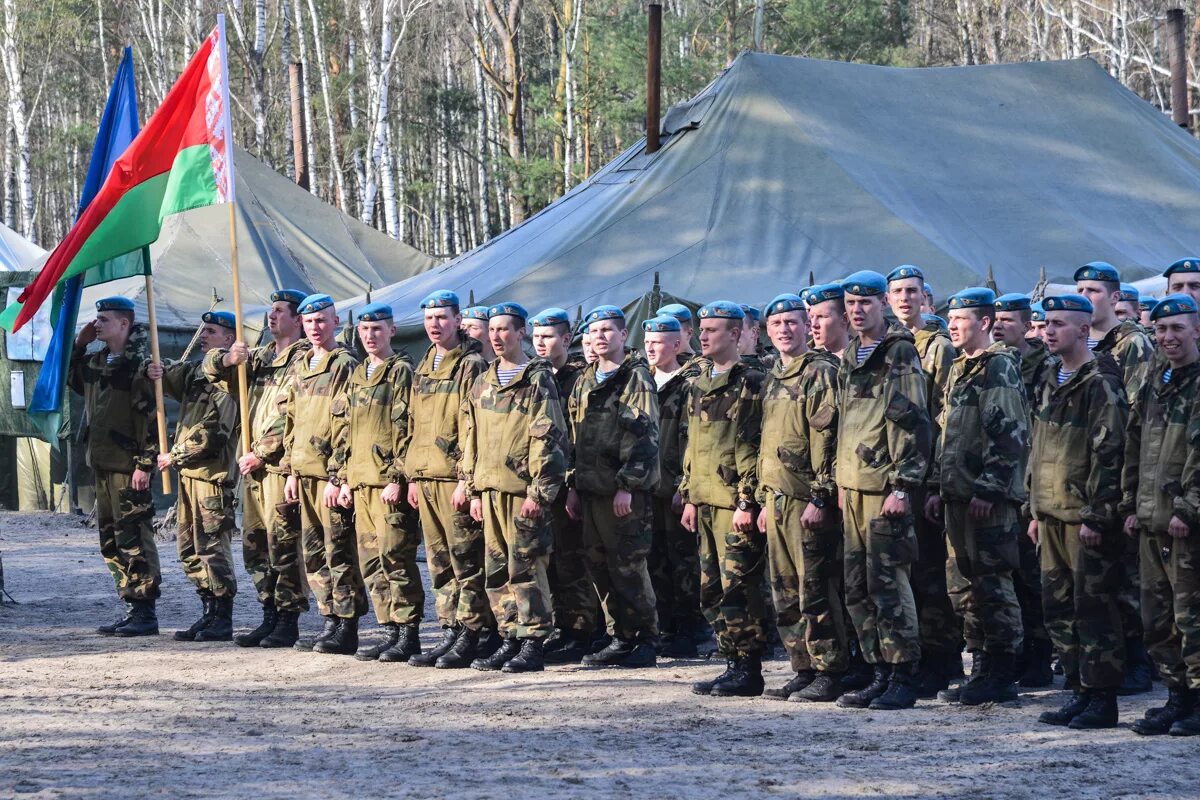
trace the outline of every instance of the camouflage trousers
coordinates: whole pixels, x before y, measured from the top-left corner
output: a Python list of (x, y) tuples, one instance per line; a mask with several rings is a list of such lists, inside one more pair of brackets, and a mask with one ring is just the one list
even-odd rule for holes
[(1041, 573), (1038, 549), (1026, 534), (1029, 526), (1030, 519), (1022, 515), (1019, 523), (1018, 536), (1018, 550), (1019, 564), (1012, 574), (1015, 591), (1021, 613), (1024, 640), (1027, 644), (1035, 640), (1048, 641), (1049, 637), (1046, 631), (1042, 605), (1041, 586)]
[(278, 610), (303, 613), (309, 608), (307, 583), (304, 564), (299, 503), (284, 504), (285, 476), (266, 471), (256, 483), (261, 493), (262, 508), (266, 511), (267, 531), (266, 546), (268, 558), (264, 583), (264, 589)]
[(701, 624), (703, 617), (700, 611), (700, 560), (697, 536), (683, 528), (680, 522), (680, 513), (672, 508), (671, 498), (652, 497), (653, 538), (647, 564), (655, 596), (660, 629), (665, 635), (693, 630)]
[(1139, 541), (1137, 537), (1123, 537), (1125, 545), (1121, 559), (1121, 587), (1118, 593), (1118, 606), (1121, 612), (1122, 626), (1127, 639), (1144, 637), (1140, 605), (1141, 601), (1139, 558)]
[(845, 537), (844, 546), (844, 575), (846, 604), (865, 660), (872, 664), (894, 664), (919, 662), (921, 655), (919, 624), (910, 578), (911, 566), (919, 555), (912, 515), (896, 518), (882, 517), (882, 506), (887, 494), (844, 489), (842, 506)]
[(440, 624), (445, 628), (461, 626), (474, 630), (493, 627), (493, 620), (484, 583), (484, 536), (481, 524), (472, 519), (467, 510), (459, 511), (454, 508), (452, 498), (457, 485), (456, 481), (418, 480), (418, 508), (428, 569), (435, 598), (435, 609)]
[(482, 492), (483, 527), (485, 544), (484, 564), (485, 588), (500, 635), (504, 638), (531, 638), (544, 639), (552, 630), (552, 601), (547, 574), (553, 536), (547, 508), (537, 520), (521, 516), (519, 512), (526, 497), (492, 490)]
[(809, 501), (777, 493), (769, 493), (766, 509), (766, 548), (771, 591), (780, 636), (795, 672), (815, 669), (822, 672), (841, 673), (848, 668), (848, 633), (842, 595), (843, 569), (842, 557), (843, 535), (834, 509), (826, 509), (827, 522), (821, 529), (811, 530), (801, 525), (801, 517)]
[(702, 612), (716, 634), (720, 654), (726, 657), (761, 654), (766, 646), (763, 577), (765, 570), (765, 536), (755, 528), (746, 532), (736, 531), (733, 524), (734, 510), (701, 504), (697, 509), (697, 529), (701, 567), (700, 598)]
[(548, 576), (554, 607), (555, 628), (590, 633), (595, 630), (599, 611), (599, 603), (593, 582), (588, 570), (588, 556), (584, 541), (582, 521), (572, 520), (566, 512), (566, 489), (559, 494), (552, 506), (553, 550), (549, 561)]
[(354, 520), (358, 551), (359, 568), (379, 624), (418, 625), (423, 617), (425, 596), (416, 556), (420, 538), (416, 511), (408, 505), (403, 487), (398, 505), (389, 505), (382, 500), (383, 488), (365, 486), (354, 489)]
[(209, 592), (218, 597), (234, 597), (237, 587), (233, 564), (231, 537), (235, 527), (232, 489), (217, 484), (181, 476), (179, 480), (177, 511), (177, 552), (185, 575), (198, 591)]
[(580, 493), (583, 515), (583, 537), (588, 559), (589, 570), (605, 616), (608, 634), (624, 641), (648, 641), (658, 636), (658, 624), (655, 599), (647, 565), (652, 539), (650, 495), (646, 492), (632, 492), (631, 511), (626, 517), (617, 517), (613, 512), (613, 496)]
[(160, 593), (161, 572), (158, 552), (151, 525), (153, 512), (150, 490), (136, 491), (131, 488), (131, 475), (97, 470), (95, 475), (96, 509), (101, 554), (115, 582), (119, 597), (127, 601), (157, 599)]
[(1169, 688), (1186, 688), (1200, 692), (1200, 541), (1195, 530), (1183, 539), (1175, 539), (1166, 534), (1143, 534), (1140, 538), (1141, 607), (1147, 648), (1165, 685)]
[(910, 582), (918, 614), (921, 648), (924, 658), (935, 658), (961, 654), (963, 643), (963, 620), (952, 604), (947, 587), (947, 542), (943, 526), (929, 521), (922, 513), (926, 496), (924, 491), (911, 492), (910, 501), (914, 512), (913, 525), (917, 540), (917, 556), (911, 567)]
[(1126, 537), (1119, 531), (1105, 532), (1099, 546), (1085, 546), (1079, 539), (1079, 523), (1067, 523), (1051, 518), (1042, 518), (1038, 524), (1042, 574), (1043, 606), (1047, 630), (1067, 675), (1078, 674), (1084, 688), (1109, 689), (1118, 687), (1123, 680), (1125, 656), (1124, 634), (1118, 596), (1122, 582), (1122, 561)]
[(1013, 583), (1012, 573), (1019, 563), (1018, 543), (1020, 515), (1011, 503), (995, 503), (989, 514), (979, 520), (972, 518), (967, 502), (948, 501), (944, 506), (948, 558), (945, 567), (949, 596), (958, 615), (962, 618), (968, 649), (993, 654), (1018, 654), (1023, 640), (1021, 614)]
[(353, 512), (339, 508), (330, 509), (324, 505), (324, 489), (329, 485), (326, 480), (310, 477), (299, 477), (300, 512), (303, 558), (309, 585), (316, 600), (319, 613), (325, 617), (358, 618), (367, 612), (367, 599), (358, 565), (353, 516)]
[(258, 602), (265, 605), (273, 602), (274, 586), (274, 576), (271, 570), (268, 540), (268, 516), (263, 500), (263, 491), (259, 478), (263, 473), (258, 476), (248, 475), (242, 477), (242, 548), (244, 565), (255, 588)]

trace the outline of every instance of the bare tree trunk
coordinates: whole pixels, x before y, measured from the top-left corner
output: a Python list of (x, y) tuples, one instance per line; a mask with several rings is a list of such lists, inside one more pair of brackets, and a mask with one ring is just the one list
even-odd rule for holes
[(525, 136), (522, 108), (523, 78), (521, 67), (520, 29), (523, 0), (504, 0), (506, 5), (503, 14), (497, 4), (498, 0), (483, 0), (484, 11), (503, 56), (502, 67), (498, 70), (485, 62), (483, 71), (493, 83), (505, 106), (507, 152), (512, 172), (509, 191), (509, 215), (514, 226), (520, 224), (528, 215), (528, 204), (521, 186), (521, 166), (524, 160)]
[(19, 219), (19, 230), (27, 239), (36, 240), (34, 232), (35, 215), (30, 156), (29, 129), (17, 32), (19, 27), (15, 0), (3, 0), (4, 17), (3, 26), (0, 30), (0, 54), (8, 90), (7, 105), (9, 122), (15, 144), (16, 175)]
[[(480, 233), (482, 240), (486, 241), (498, 232), (493, 221), (490, 197), (491, 180), (489, 174), (489, 162), (491, 158), (488, 145), (489, 132), (488, 119), (488, 100), (482, 66), (482, 55), (473, 59), (473, 75), (477, 109), (476, 120), (476, 154), (479, 201)], [(480, 0), (475, 0), (474, 9), (475, 27), (480, 28)]]
[(314, 0), (307, 0), (312, 26), (314, 46), (319, 69), (323, 102), (326, 114), (330, 167), (336, 189), (337, 205), (344, 212), (349, 213), (345, 189), (344, 178), (338, 153), (336, 127), (334, 117), (334, 110), (330, 92), (329, 63), (326, 58), (321, 35), (321, 28)]

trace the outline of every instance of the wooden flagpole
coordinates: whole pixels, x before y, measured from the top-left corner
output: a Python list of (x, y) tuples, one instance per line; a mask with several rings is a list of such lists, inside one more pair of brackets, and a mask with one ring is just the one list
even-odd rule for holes
[[(144, 275), (147, 307), (147, 320), (149, 328), (151, 355), (153, 363), (161, 365), (161, 361), (154, 298), (152, 274), (148, 271)], [(156, 416), (158, 431), (158, 448), (160, 453), (168, 453), (169, 449), (162, 383), (161, 379), (154, 381)], [(168, 495), (173, 493), (169, 470), (161, 470), (163, 492)], [(144, 265), (149, 267), (149, 257), (148, 248), (143, 248)]]

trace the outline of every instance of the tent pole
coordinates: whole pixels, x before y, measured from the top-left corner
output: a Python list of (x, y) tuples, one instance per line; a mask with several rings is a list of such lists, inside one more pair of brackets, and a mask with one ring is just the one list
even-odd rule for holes
[(660, 147), (661, 57), (662, 5), (656, 0), (648, 5), (648, 50), (647, 73), (646, 128), (646, 140), (645, 153), (650, 154), (658, 151)]
[[(153, 363), (161, 365), (161, 361), (153, 289), (153, 282), (152, 275), (148, 272), (144, 275), (146, 294), (148, 323), (150, 339), (151, 355)], [(164, 397), (161, 378), (154, 381), (155, 409), (158, 432), (159, 453), (166, 453), (170, 451), (167, 439), (167, 425), (164, 406)], [(164, 494), (173, 494), (169, 470), (162, 470), (161, 475)]]
[(288, 64), (289, 72), (290, 110), (292, 133), (294, 167), (297, 184), (306, 190), (310, 189), (310, 176), (308, 175), (305, 121), (303, 110), (303, 64), (296, 62), (292, 62)]
[[(236, 203), (228, 201), (229, 215), (229, 231), (233, 288), (233, 300), (237, 338), (239, 342), (244, 342), (243, 314), (242, 310), (236, 229)], [(251, 452), (250, 429), (250, 418), (248, 412), (248, 372), (246, 362), (241, 362), (238, 366), (238, 390), (239, 412), (241, 423), (241, 441), (243, 454)]]

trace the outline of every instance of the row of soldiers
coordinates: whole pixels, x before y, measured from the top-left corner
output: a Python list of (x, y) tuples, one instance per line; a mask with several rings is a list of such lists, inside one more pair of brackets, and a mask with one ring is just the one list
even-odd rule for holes
[[(1036, 309), (1028, 297), (970, 288), (949, 299), (949, 325), (932, 315), (932, 295), (918, 267), (868, 272), (777, 298), (762, 311), (720, 300), (701, 309), (667, 305), (643, 325), (645, 354), (627, 348), (625, 314), (612, 305), (595, 308), (583, 321), (584, 360), (569, 354), (574, 332), (566, 311), (552, 308), (532, 317), (516, 302), (465, 311), (452, 291), (434, 292), (422, 304), (430, 347), (419, 365), (392, 350), (392, 309), (376, 303), (361, 310), (356, 328), (366, 359), (360, 363), (336, 343), (337, 317), (329, 296), (277, 291), (268, 320), (273, 342), (254, 351), (234, 340), (234, 321), (220, 311), (204, 315), (204, 360), (156, 367), (126, 356), (133, 308), (117, 297), (101, 301), (96, 324), (81, 333), (72, 379), (87, 396), (103, 551), (129, 609), (106, 633), (125, 636), (157, 633), (158, 564), (148, 526), (150, 469), (176, 467), (181, 475), (178, 552), (203, 601), (202, 617), (176, 638), (303, 649), (426, 666), (524, 672), (555, 662), (645, 668), (661, 654), (687, 657), (713, 631), (728, 668), (692, 690), (717, 697), (764, 694), (761, 660), (776, 627), (796, 675), (768, 697), (879, 709), (907, 708), (924, 695), (969, 705), (1013, 699), (1016, 685), (1048, 685), (1051, 642), (1073, 691), (1069, 703), (1041, 720), (1082, 729), (1115, 725), (1117, 692), (1149, 688), (1136, 668), (1145, 638), (1170, 698), (1133, 727), (1141, 733), (1196, 733), (1200, 667), (1189, 537), (1200, 487), (1191, 471), (1198, 323), (1193, 297), (1174, 293), (1148, 311), (1158, 351), (1136, 320), (1116, 318), (1125, 296), (1113, 267), (1095, 261), (1075, 274), (1079, 294), (1048, 298)], [(234, 469), (243, 476), (244, 556), (264, 610), (262, 626), (233, 638), (231, 544)], [(183, 403), (171, 452), (154, 452), (146, 378)], [(423, 652), (416, 632), (425, 602), (415, 555), (423, 536), (443, 639)], [(236, 460), (236, 383), (243, 364), (249, 381), (251, 448)], [(306, 581), (327, 624), (315, 641), (299, 641), (297, 618), (307, 607)], [(1200, 294), (1200, 262), (1188, 258), (1169, 268), (1170, 289)], [(368, 596), (386, 636), (359, 647), (358, 619), (368, 611)], [(973, 657), (970, 680), (951, 688), (964, 644)], [(762, 324), (775, 351), (769, 359), (756, 352)], [(108, 347), (87, 359), (82, 348), (93, 335)], [(486, 348), (468, 330), (486, 316)]]

